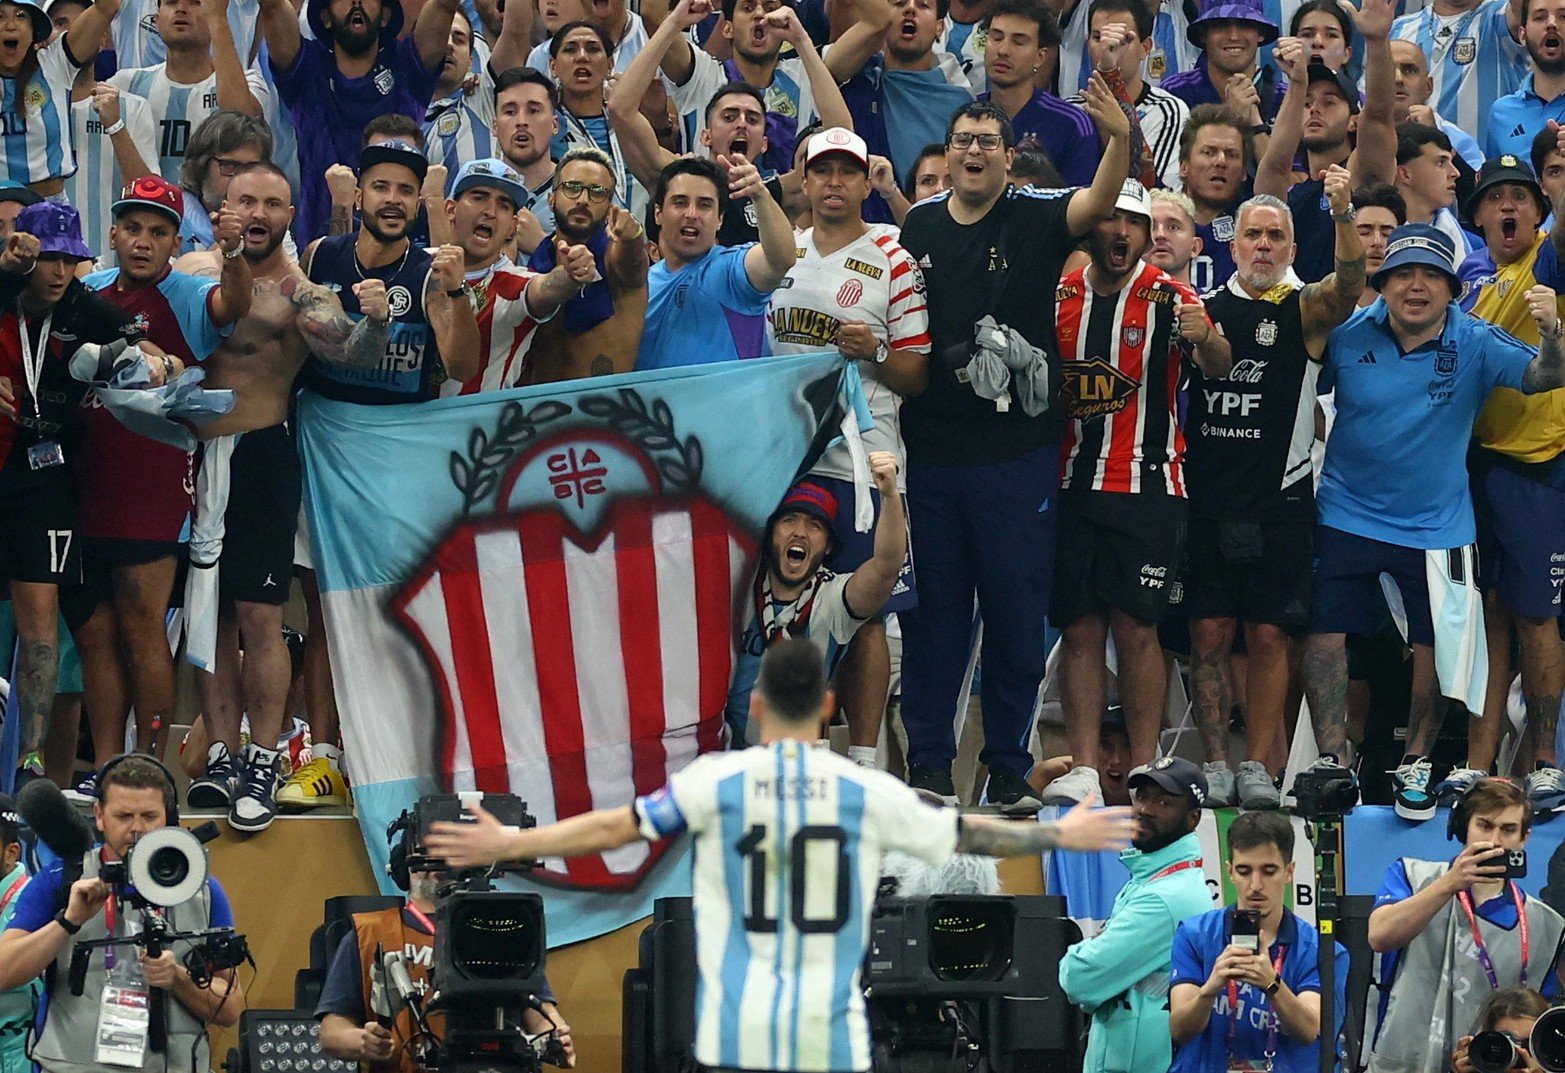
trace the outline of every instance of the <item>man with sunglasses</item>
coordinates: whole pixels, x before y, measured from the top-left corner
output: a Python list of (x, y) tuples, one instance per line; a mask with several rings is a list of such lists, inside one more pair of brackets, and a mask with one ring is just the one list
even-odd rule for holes
[(556, 229), (533, 253), (528, 267), (544, 273), (558, 266), (560, 242), (591, 251), (591, 280), (565, 302), (559, 315), (540, 326), (528, 382), (540, 383), (633, 370), (647, 310), (649, 262), (645, 231), (639, 219), (618, 205), (614, 159), (596, 146), (579, 146), (566, 152), (557, 166), (550, 198)]

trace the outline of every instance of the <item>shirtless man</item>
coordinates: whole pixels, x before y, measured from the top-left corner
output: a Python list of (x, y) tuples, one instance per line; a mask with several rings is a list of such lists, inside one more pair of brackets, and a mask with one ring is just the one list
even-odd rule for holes
[(550, 196), (556, 230), (533, 254), (528, 267), (543, 272), (555, 267), (557, 242), (586, 247), (594, 259), (595, 279), (566, 301), (559, 315), (540, 326), (534, 343), (528, 383), (541, 383), (633, 371), (647, 308), (649, 262), (644, 229), (635, 216), (615, 203), (615, 176), (610, 158), (597, 148), (581, 147), (568, 151), (558, 165)]

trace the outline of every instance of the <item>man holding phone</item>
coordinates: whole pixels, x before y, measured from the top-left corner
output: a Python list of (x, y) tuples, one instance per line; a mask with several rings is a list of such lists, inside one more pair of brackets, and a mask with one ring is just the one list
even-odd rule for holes
[(1502, 778), (1481, 779), (1452, 809), (1448, 834), (1463, 843), (1463, 850), (1449, 863), (1400, 858), (1389, 866), (1369, 920), (1369, 946), (1382, 957), (1378, 985), (1385, 999), (1369, 1010), (1366, 1039), (1373, 1041), (1367, 1069), (1372, 1073), (1432, 1073), (1443, 1070), (1459, 1039), (1476, 1031), (1480, 1001), (1492, 990), (1522, 986), (1552, 991), (1565, 920), (1550, 907), (1522, 891), (1515, 881), (1525, 876), (1525, 848), (1534, 815), (1526, 790)]
[[(1289, 817), (1278, 811), (1252, 811), (1237, 816), (1228, 832), (1228, 875), (1236, 896), (1236, 903), (1181, 922), (1173, 938), (1170, 1001), (1170, 1030), (1175, 1049), (1171, 1073), (1230, 1073), (1237, 1070), (1275, 1070), (1279, 1073), (1312, 1073), (1319, 1068), (1320, 1024), (1319, 932), (1287, 909), (1285, 902), (1294, 877), (1294, 831)], [(1336, 943), (1335, 1008), (1338, 1027), (1345, 1007), (1348, 954)]]

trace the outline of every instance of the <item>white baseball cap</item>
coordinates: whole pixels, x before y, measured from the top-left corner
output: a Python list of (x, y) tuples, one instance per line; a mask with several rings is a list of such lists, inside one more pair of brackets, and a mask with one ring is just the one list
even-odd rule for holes
[(835, 153), (843, 154), (851, 157), (868, 168), (869, 164), (867, 144), (865, 140), (850, 130), (840, 127), (834, 127), (819, 132), (812, 136), (809, 142), (805, 162), (806, 167), (821, 157)]
[(1144, 186), (1136, 179), (1126, 179), (1122, 184), (1115, 203), (1115, 210), (1129, 212), (1143, 216), (1150, 221), (1152, 216), (1150, 195)]

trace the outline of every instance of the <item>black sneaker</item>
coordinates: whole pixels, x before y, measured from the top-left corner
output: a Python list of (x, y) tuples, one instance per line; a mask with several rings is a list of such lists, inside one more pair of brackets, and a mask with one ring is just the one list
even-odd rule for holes
[(247, 833), (256, 833), (268, 829), (278, 813), (276, 795), (280, 779), (279, 770), (279, 758), (277, 752), (258, 748), (252, 743), (246, 750), (245, 760), (229, 807), (228, 822), (232, 829)]
[(921, 796), (932, 803), (956, 807), (958, 800), (949, 769), (928, 765), (911, 765), (907, 780), (908, 786)]
[(1036, 814), (1042, 807), (1040, 796), (1022, 776), (1012, 771), (1001, 769), (990, 769), (985, 795), (986, 802), (992, 806), (997, 806), (1002, 814), (1019, 816)]
[(190, 807), (198, 809), (222, 809), (229, 805), (239, 773), (239, 766), (222, 742), (214, 742), (209, 746), (205, 773), (190, 784), (187, 793), (187, 801)]

